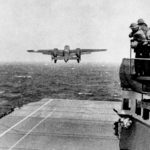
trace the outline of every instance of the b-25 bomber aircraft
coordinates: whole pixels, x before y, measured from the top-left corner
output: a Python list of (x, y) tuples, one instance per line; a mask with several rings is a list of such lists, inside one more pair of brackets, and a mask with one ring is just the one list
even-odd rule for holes
[(65, 60), (63, 61), (68, 62), (68, 60), (77, 60), (78, 64), (81, 60), (81, 55), (84, 54), (89, 54), (93, 52), (107, 51), (105, 50), (107, 49), (83, 49), (77, 48), (73, 50), (71, 50), (69, 45), (65, 45), (63, 50), (59, 50), (58, 48), (50, 49), (45, 49), (35, 50), (37, 51), (33, 50), (27, 50), (28, 52), (35, 53), (41, 53), (47, 55), (51, 55), (52, 61), (53, 59), (55, 64), (57, 61), (58, 60)]

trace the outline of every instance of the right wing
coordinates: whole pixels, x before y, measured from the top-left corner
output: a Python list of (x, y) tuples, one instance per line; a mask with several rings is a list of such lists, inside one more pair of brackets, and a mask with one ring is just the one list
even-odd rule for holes
[[(91, 54), (93, 52), (97, 52), (106, 51), (108, 49), (80, 49), (79, 47), (79, 51), (81, 52), (81, 56), (83, 54)], [(77, 53), (77, 49), (73, 49), (75, 50), (71, 50), (70, 53), (72, 54), (76, 54)]]

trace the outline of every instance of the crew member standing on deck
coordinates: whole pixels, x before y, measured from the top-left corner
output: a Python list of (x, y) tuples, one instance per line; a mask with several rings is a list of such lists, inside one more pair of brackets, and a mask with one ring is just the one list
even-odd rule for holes
[[(139, 28), (143, 31), (148, 41), (149, 37), (149, 30), (148, 26), (143, 19), (138, 19), (137, 23), (138, 23)], [(147, 47), (145, 47), (145, 50), (143, 52), (143, 58), (149, 58), (149, 48)]]
[(147, 31), (150, 29), (148, 29), (148, 25), (145, 23), (143, 19), (138, 19), (137, 23), (138, 23), (139, 28), (146, 34), (144, 35), (147, 35)]
[[(140, 28), (138, 25), (139, 24), (133, 23), (130, 25), (130, 29), (133, 31), (129, 34), (129, 37), (133, 38), (131, 40), (131, 48), (133, 48), (135, 53), (135, 57), (138, 58), (143, 58), (143, 52), (147, 46), (147, 41), (145, 33)], [(136, 75), (141, 75), (143, 74), (143, 70), (142, 63), (140, 60), (135, 60), (135, 67)]]

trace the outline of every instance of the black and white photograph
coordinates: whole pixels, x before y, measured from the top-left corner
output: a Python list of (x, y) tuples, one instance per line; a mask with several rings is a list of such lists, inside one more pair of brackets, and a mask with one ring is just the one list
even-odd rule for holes
[(150, 150), (150, 0), (38, 0), (0, 0), (0, 150)]

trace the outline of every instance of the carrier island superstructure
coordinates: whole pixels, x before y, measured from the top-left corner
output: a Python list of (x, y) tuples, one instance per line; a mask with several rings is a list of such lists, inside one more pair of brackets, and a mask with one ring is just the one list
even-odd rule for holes
[[(122, 109), (117, 112), (120, 117), (120, 118), (117, 123), (117, 135), (120, 141), (120, 150), (150, 150), (150, 59), (148, 58), (132, 58), (130, 54), (130, 58), (125, 58), (123, 59), (121, 64), (119, 73), (122, 91)], [(140, 67), (135, 65), (140, 65), (141, 70), (142, 68), (142, 73), (137, 75), (136, 71), (136, 67)]]

